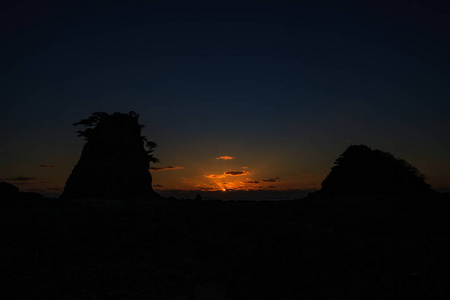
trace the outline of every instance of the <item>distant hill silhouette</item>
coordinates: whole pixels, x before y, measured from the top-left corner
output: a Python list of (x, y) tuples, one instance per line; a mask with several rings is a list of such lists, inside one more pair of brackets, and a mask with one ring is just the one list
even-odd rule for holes
[[(95, 112), (88, 119), (84, 119), (73, 125), (85, 125), (87, 129), (78, 131), (78, 135), (83, 137), (87, 140), (78, 163), (74, 168), (66, 183), (64, 191), (61, 197), (66, 198), (158, 198), (160, 197), (152, 188), (152, 178), (149, 172), (149, 161), (155, 162), (159, 161), (151, 155), (156, 144), (147, 140), (145, 136), (141, 136), (141, 126), (138, 121), (139, 115), (133, 112), (108, 114), (103, 112)], [(148, 149), (144, 149), (144, 142)]]
[(18, 190), (20, 189), (15, 186), (9, 183), (5, 182), (0, 182), (0, 199), (5, 200), (39, 200), (44, 199), (44, 196), (40, 195), (40, 194), (32, 192), (21, 192)]
[(426, 196), (436, 195), (437, 193), (424, 180), (424, 176), (414, 167), (404, 160), (395, 157), (391, 154), (380, 150), (373, 150), (369, 147), (365, 145), (351, 145), (339, 157), (335, 162), (335, 165), (322, 183), (322, 187), (320, 190), (310, 194), (308, 198), (340, 198), (374, 196), (403, 196), (407, 197)]

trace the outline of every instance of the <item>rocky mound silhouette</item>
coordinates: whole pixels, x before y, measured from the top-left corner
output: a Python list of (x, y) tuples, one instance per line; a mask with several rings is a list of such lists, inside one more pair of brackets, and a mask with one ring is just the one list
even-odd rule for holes
[[(151, 155), (156, 144), (147, 140), (145, 136), (141, 136), (142, 125), (138, 123), (139, 115), (133, 112), (127, 114), (121, 113), (108, 114), (103, 112), (95, 112), (89, 118), (73, 124), (87, 126), (87, 129), (78, 131), (78, 135), (83, 137), (87, 140), (78, 163), (74, 168), (66, 183), (65, 188), (61, 197), (66, 198), (143, 198), (148, 199), (159, 198), (158, 194), (152, 189), (152, 178), (149, 172), (149, 162), (159, 161)], [(143, 147), (145, 142), (147, 150)]]
[(420, 173), (417, 169), (404, 160), (395, 157), (391, 154), (380, 150), (373, 150), (369, 147), (365, 145), (351, 145), (339, 157), (335, 162), (335, 165), (322, 183), (322, 188), (318, 191), (312, 193), (307, 197), (314, 198), (341, 198), (356, 197), (379, 196), (393, 196), (412, 197), (433, 196), (438, 194), (424, 180), (424, 175)]

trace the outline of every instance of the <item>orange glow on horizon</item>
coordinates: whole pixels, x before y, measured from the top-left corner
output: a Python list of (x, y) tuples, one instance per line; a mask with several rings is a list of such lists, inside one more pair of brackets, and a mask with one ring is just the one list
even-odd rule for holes
[(183, 191), (212, 192), (256, 191), (279, 191), (303, 189), (315, 189), (320, 188), (320, 182), (326, 174), (314, 174), (304, 171), (286, 174), (285, 172), (278, 170), (268, 169), (263, 166), (255, 165), (248, 165), (246, 161), (242, 161), (227, 155), (218, 157), (214, 156), (205, 159), (202, 163), (195, 166), (186, 166), (186, 168), (180, 168), (178, 164), (169, 165), (169, 167), (160, 168), (163, 170), (180, 170), (176, 172), (151, 172), (154, 179), (154, 187), (161, 191), (164, 190), (168, 191), (173, 190)]
[(223, 174), (211, 174), (209, 175), (205, 175), (206, 178), (223, 178), (227, 176)]

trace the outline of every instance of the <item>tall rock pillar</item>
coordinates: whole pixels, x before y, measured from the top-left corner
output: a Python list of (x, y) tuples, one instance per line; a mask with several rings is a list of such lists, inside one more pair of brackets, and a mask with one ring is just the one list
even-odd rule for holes
[(84, 131), (79, 131), (80, 135), (85, 137), (87, 141), (84, 147), (80, 158), (67, 181), (62, 197), (67, 198), (142, 198), (151, 199), (160, 197), (152, 188), (152, 178), (149, 172), (149, 155), (144, 146), (144, 139), (141, 135), (141, 126), (138, 121), (138, 115), (134, 113), (125, 114), (121, 113), (108, 114), (104, 113), (94, 113), (92, 117), (75, 124), (95, 126)]

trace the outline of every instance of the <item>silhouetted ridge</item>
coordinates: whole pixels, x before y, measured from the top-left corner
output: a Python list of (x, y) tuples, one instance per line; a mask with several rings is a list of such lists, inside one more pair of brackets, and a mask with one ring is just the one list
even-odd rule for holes
[(424, 176), (414, 167), (404, 160), (395, 157), (391, 154), (380, 150), (373, 150), (369, 147), (364, 145), (350, 145), (344, 153), (339, 156), (327, 177), (323, 180), (321, 190), (311, 194), (310, 197), (325, 198), (357, 197), (366, 196), (406, 196), (411, 197), (418, 196), (433, 195), (437, 193), (424, 181)]
[(41, 200), (45, 198), (45, 197), (40, 194), (33, 192), (22, 192), (15, 186), (9, 183), (5, 182), (0, 182), (0, 199), (5, 200)]
[(0, 182), (0, 195), (5, 196), (13, 196), (19, 193), (19, 189), (15, 186), (9, 183), (5, 182)]
[[(78, 135), (83, 137), (87, 140), (78, 163), (74, 168), (66, 183), (62, 197), (71, 198), (128, 198), (132, 197), (147, 198), (156, 198), (160, 196), (152, 190), (152, 180), (149, 170), (149, 161), (155, 162), (159, 161), (152, 154), (156, 144), (147, 140), (145, 136), (141, 136), (141, 126), (138, 121), (139, 115), (133, 112), (127, 114), (121, 113), (108, 114), (103, 112), (96, 112), (89, 118), (73, 124), (87, 126), (87, 129), (78, 131)], [(147, 150), (143, 147), (145, 142)]]

